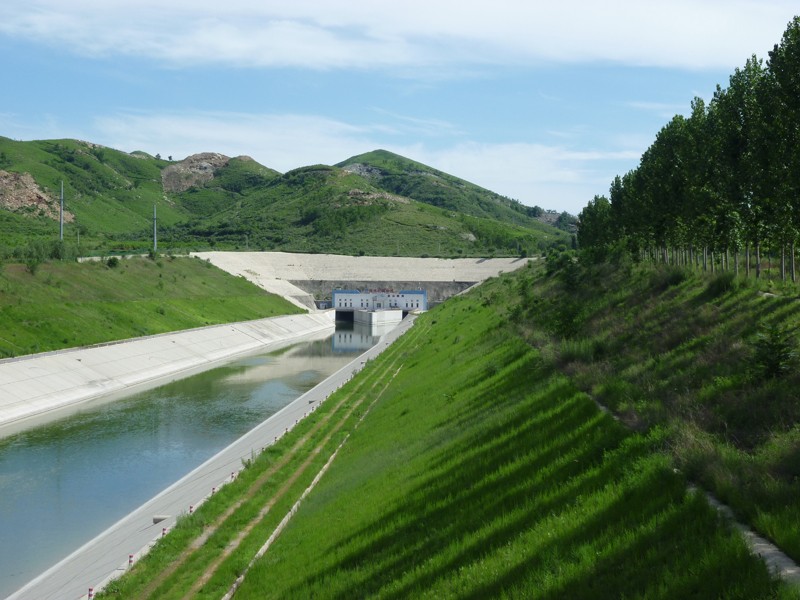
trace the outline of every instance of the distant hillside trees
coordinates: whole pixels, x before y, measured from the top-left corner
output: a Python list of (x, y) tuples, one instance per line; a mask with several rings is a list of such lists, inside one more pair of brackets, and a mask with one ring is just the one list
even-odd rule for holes
[(637, 168), (612, 180), (608, 197), (598, 195), (580, 212), (578, 238), (581, 247), (595, 250), (622, 244), (639, 258), (681, 265), (695, 265), (707, 269), (726, 269), (760, 276), (763, 254), (780, 256), (780, 278), (796, 278), (795, 257), (800, 228), (800, 51), (800, 16), (789, 23), (780, 43), (775, 45), (766, 64), (754, 55), (731, 75), (726, 90), (718, 86), (709, 104), (695, 97), (688, 117), (677, 115), (660, 130), (651, 146), (644, 153)]

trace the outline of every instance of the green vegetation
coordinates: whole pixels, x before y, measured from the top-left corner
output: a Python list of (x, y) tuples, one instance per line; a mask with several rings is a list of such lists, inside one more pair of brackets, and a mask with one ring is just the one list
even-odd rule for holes
[[(112, 234), (143, 228), (152, 220), (153, 204), (158, 203), (161, 208), (159, 219), (165, 224), (173, 223), (182, 218), (182, 211), (162, 202), (161, 169), (168, 162), (149, 158), (138, 158), (123, 152), (75, 140), (55, 140), (20, 142), (0, 137), (0, 149), (6, 157), (6, 166), (2, 169), (15, 173), (29, 173), (45, 194), (55, 200), (59, 197), (60, 183), (63, 179), (67, 209), (75, 215), (75, 222), (70, 227), (71, 239), (75, 239), (80, 227), (87, 242), (99, 233)], [(58, 224), (49, 220), (54, 231), (58, 232)]]
[(360, 173), (371, 183), (388, 192), (417, 200), (424, 203), (473, 216), (482, 217), (523, 225), (528, 225), (545, 211), (538, 207), (527, 207), (514, 200), (507, 198), (471, 183), (417, 162), (384, 150), (378, 150), (352, 157), (336, 165), (347, 170)]
[[(800, 526), (796, 515), (800, 493), (800, 418), (797, 334), (800, 323), (797, 287), (786, 282), (797, 280), (796, 248), (800, 235), (800, 155), (797, 151), (800, 119), (800, 17), (793, 18), (765, 65), (755, 55), (731, 75), (728, 89), (718, 88), (709, 106), (695, 98), (689, 118), (677, 116), (661, 130), (635, 170), (612, 181), (609, 198), (597, 195), (581, 213), (579, 234), (582, 262), (563, 257), (553, 263), (559, 282), (548, 295), (537, 294), (537, 309), (566, 339), (576, 380), (634, 425), (645, 427), (666, 422), (676, 429), (672, 448), (681, 468), (732, 507), (740, 517), (777, 543), (796, 560), (800, 560)], [(650, 263), (651, 268), (632, 267), (631, 260)]]
[[(725, 598), (800, 598), (800, 594), (773, 580), (763, 563), (747, 551), (743, 541), (698, 494), (687, 491), (687, 477), (706, 481), (695, 460), (703, 449), (730, 448), (691, 419), (670, 419), (657, 392), (671, 390), (677, 382), (705, 385), (713, 379), (713, 357), (724, 347), (725, 337), (747, 322), (734, 307), (746, 297), (713, 296), (695, 276), (630, 269), (594, 271), (568, 258), (547, 270), (528, 267), (492, 280), (466, 296), (454, 298), (419, 318), (414, 328), (275, 445), (254, 459), (237, 481), (184, 520), (122, 579), (112, 584), (103, 597), (219, 598), (231, 585), (346, 434), (350, 435), (330, 468), (269, 551), (248, 572), (236, 598), (330, 597)], [(602, 412), (581, 388), (587, 388), (617, 409), (631, 429)], [(776, 519), (790, 540), (795, 519), (792, 500)], [(687, 307), (686, 302), (698, 313), (685, 324), (670, 318)], [(732, 388), (721, 379), (707, 401)], [(724, 474), (721, 461), (711, 461), (712, 473)], [(787, 312), (777, 306), (767, 314), (776, 319)], [(679, 370), (687, 379), (661, 381)], [(749, 338), (731, 351), (747, 352)], [(785, 383), (785, 375), (769, 379), (778, 387)], [(706, 445), (686, 442), (689, 432)], [(652, 355), (643, 341), (654, 337)]]
[(796, 248), (800, 233), (800, 99), (800, 15), (791, 20), (780, 42), (773, 47), (766, 66), (755, 55), (731, 75), (728, 89), (718, 87), (708, 107), (700, 97), (693, 100), (690, 117), (676, 116), (663, 127), (642, 157), (637, 168), (611, 182), (609, 197), (596, 196), (580, 214), (580, 246), (600, 252), (618, 243), (640, 258), (657, 258), (662, 262), (676, 264), (701, 264), (712, 271), (717, 268), (761, 276), (764, 260), (779, 264), (780, 279), (797, 279)]
[(714, 275), (666, 266), (656, 268), (632, 265), (623, 254), (618, 265), (566, 259), (545, 281), (522, 280), (516, 288), (526, 300), (515, 309), (514, 317), (531, 343), (552, 354), (578, 387), (595, 396), (635, 429), (644, 431), (656, 426), (668, 426), (672, 432), (670, 447), (680, 469), (733, 508), (737, 516), (771, 539), (796, 560), (800, 560), (800, 527), (796, 516), (800, 489), (800, 413), (796, 331), (800, 325), (800, 304), (796, 287), (789, 286), (764, 294), (751, 279), (732, 278), (728, 272)]
[(214, 155), (214, 167), (202, 157), (178, 162), (167, 161), (139, 152), (130, 154), (77, 140), (19, 142), (0, 137), (0, 170), (33, 179), (0, 184), (0, 200), (5, 192), (22, 196), (0, 210), (0, 257), (23, 259), (29, 241), (49, 242), (58, 237), (57, 207), (60, 185), (63, 180), (68, 218), (63, 242), (77, 255), (144, 252), (152, 246), (153, 208), (157, 207), (160, 248), (173, 250), (238, 249), (404, 256), (434, 255), (438, 256), (533, 255), (554, 246), (565, 247), (571, 243), (567, 232), (533, 218), (521, 204), (437, 171), (437, 185), (430, 186), (419, 184), (419, 170), (431, 168), (391, 155), (415, 166), (413, 171), (391, 174), (396, 188), (407, 177), (406, 192), (392, 190), (358, 174), (336, 167), (320, 165), (300, 168), (282, 175), (246, 157), (229, 158)]
[(300, 312), (298, 308), (282, 299), (267, 293), (242, 278), (234, 277), (199, 259), (165, 257), (121, 259), (113, 257), (104, 262), (71, 263), (67, 262), (15, 263), (0, 266), (0, 358), (76, 346), (80, 346), (213, 324), (253, 319)]
[[(566, 233), (530, 219), (525, 225), (486, 218), (478, 218), (432, 206), (384, 191), (359, 175), (334, 167), (317, 165), (293, 170), (241, 195), (224, 209), (199, 224), (188, 223), (165, 231), (164, 236), (179, 243), (189, 243), (195, 239), (205, 239), (217, 247), (225, 247), (306, 252), (381, 255), (481, 256), (495, 252), (503, 255), (536, 254), (555, 244), (565, 247), (570, 239)], [(185, 195), (206, 193), (197, 191)]]

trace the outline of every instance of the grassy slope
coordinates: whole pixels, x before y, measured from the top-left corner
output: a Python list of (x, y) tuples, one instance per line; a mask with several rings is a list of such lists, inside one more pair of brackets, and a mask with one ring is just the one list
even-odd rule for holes
[[(729, 274), (703, 276), (671, 268), (655, 269), (605, 265), (585, 267), (572, 263), (547, 281), (521, 283), (515, 291), (525, 299), (514, 315), (530, 342), (551, 354), (580, 387), (593, 394), (635, 428), (644, 429), (659, 424), (671, 427), (670, 445), (681, 469), (732, 507), (740, 518), (779, 544), (784, 551), (800, 562), (800, 503), (800, 373), (796, 359), (788, 360), (789, 371), (781, 377), (765, 376), (761, 367), (772, 359), (772, 349), (758, 350), (763, 326), (796, 333), (800, 324), (800, 304), (796, 288), (773, 289), (778, 295), (765, 294), (752, 284), (736, 280)], [(795, 338), (788, 347), (798, 349)]]
[(332, 167), (317, 165), (291, 171), (239, 196), (226, 208), (203, 224), (175, 229), (172, 235), (179, 240), (187, 240), (199, 234), (223, 245), (288, 251), (378, 255), (408, 255), (481, 256), (493, 251), (506, 255), (516, 255), (523, 251), (533, 255), (557, 241), (567, 244), (568, 237), (564, 232), (532, 221), (525, 226), (514, 223), (504, 223), (488, 218), (470, 217), (422, 203), (391, 196), (360, 176)]
[(161, 208), (158, 219), (166, 226), (186, 217), (179, 206), (164, 202), (161, 184), (161, 168), (170, 163), (145, 156), (138, 157), (109, 148), (97, 147), (75, 140), (48, 140), (28, 142), (17, 142), (0, 137), (0, 151), (6, 155), (7, 164), (1, 168), (15, 172), (29, 172), (49, 196), (56, 199), (63, 179), (68, 210), (75, 214), (76, 222), (85, 227), (84, 237), (102, 232), (111, 234), (145, 229), (151, 221), (153, 206), (157, 202)]
[(44, 263), (31, 275), (22, 264), (10, 264), (0, 267), (0, 357), (18, 355), (96, 343), (220, 323), (252, 319), (299, 312), (297, 307), (256, 287), (242, 278), (236, 278), (198, 259), (163, 257), (154, 262), (145, 258), (121, 260), (116, 268), (110, 268), (104, 263)]
[(352, 157), (338, 164), (338, 168), (354, 165), (363, 165), (373, 170), (366, 177), (379, 188), (448, 210), (454, 210), (473, 216), (494, 219), (504, 222), (531, 227), (543, 225), (525, 214), (523, 207), (517, 203), (496, 193), (418, 162), (384, 150), (377, 150)]
[[(249, 573), (236, 598), (293, 597), (350, 598), (354, 597), (699, 598), (799, 598), (798, 594), (772, 582), (763, 564), (746, 551), (743, 541), (697, 496), (686, 492), (686, 481), (668, 454), (670, 430), (657, 427), (646, 433), (632, 432), (602, 412), (560, 372), (550, 346), (537, 350), (519, 338), (518, 291), (530, 285), (533, 269), (492, 280), (468, 296), (453, 299), (421, 317), (412, 330), (294, 430), (253, 462), (240, 479), (245, 487), (296, 444), (314, 445), (313, 427), (337, 405), (354, 407), (360, 398), (379, 399), (363, 421), (346, 420), (350, 440), (277, 542)], [(283, 496), (236, 551), (212, 574), (206, 566), (225, 549), (246, 516), (233, 513), (226, 535), (216, 535), (186, 563), (190, 566), (166, 577), (151, 597), (180, 599), (206, 571), (211, 577), (192, 597), (217, 598), (228, 588), (291, 505), (293, 499)], [(150, 597), (141, 592), (165, 570), (241, 490), (239, 480), (188, 518), (125, 578), (108, 589), (106, 597)], [(292, 475), (291, 467), (276, 473), (264, 487), (261, 505)], [(344, 431), (319, 454), (309, 453), (318, 469)], [(309, 471), (292, 485), (296, 499), (313, 476)], [(388, 382), (392, 383), (380, 394), (368, 382)], [(258, 512), (258, 503), (247, 509), (248, 519)]]
[(277, 171), (268, 168), (246, 157), (235, 157), (230, 159), (227, 165), (219, 169), (212, 180), (205, 187), (194, 187), (173, 196), (175, 200), (193, 219), (210, 217), (220, 212), (240, 205), (243, 199), (252, 194), (257, 193), (280, 175)]
[[(745, 552), (741, 541), (722, 526), (703, 501), (686, 494), (684, 479), (672, 471), (670, 459), (659, 451), (666, 440), (665, 431), (655, 430), (648, 435), (631, 434), (600, 411), (566, 379), (549, 371), (542, 357), (517, 339), (509, 339), (505, 319), (492, 306), (476, 307), (473, 300), (456, 300), (428, 321), (443, 321), (409, 357), (391, 390), (356, 434), (288, 530), (246, 580), (239, 598), (278, 597), (453, 597), (600, 598), (645, 596), (670, 598), (769, 597), (775, 593), (762, 566)], [(506, 291), (496, 284), (483, 292), (488, 296)]]

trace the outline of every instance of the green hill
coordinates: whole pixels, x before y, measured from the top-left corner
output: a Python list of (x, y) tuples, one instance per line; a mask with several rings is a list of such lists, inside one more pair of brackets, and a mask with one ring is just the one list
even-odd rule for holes
[(234, 277), (199, 259), (167, 258), (152, 260), (146, 258), (112, 259), (107, 262), (53, 262), (41, 265), (33, 274), (21, 264), (0, 265), (0, 358), (93, 344), (214, 324), (303, 312), (283, 299), (272, 295), (241, 278)]
[[(247, 157), (229, 157), (212, 153), (197, 154), (180, 161), (164, 160), (139, 151), (130, 154), (86, 142), (66, 140), (19, 142), (0, 137), (0, 252), (22, 258), (33, 251), (25, 245), (35, 241), (58, 239), (58, 197), (63, 180), (67, 214), (65, 238), (72, 251), (58, 250), (57, 254), (107, 254), (113, 252), (145, 251), (152, 246), (153, 208), (157, 207), (159, 241), (161, 249), (252, 248), (307, 252), (331, 252), (348, 254), (473, 256), (494, 253), (513, 255), (540, 252), (551, 246), (569, 244), (568, 234), (528, 216), (526, 207), (461, 180), (381, 150), (372, 155), (402, 162), (402, 167), (379, 179), (351, 167), (311, 166), (281, 174)], [(430, 186), (424, 173), (434, 173), (438, 183)]]
[(337, 164), (341, 168), (361, 175), (379, 188), (395, 194), (409, 197), (424, 203), (473, 216), (488, 218), (519, 225), (535, 227), (544, 211), (538, 207), (530, 207), (464, 180), (415, 161), (385, 150), (376, 150), (371, 152), (355, 156)]
[(337, 167), (318, 165), (293, 170), (239, 196), (234, 203), (200, 223), (177, 227), (168, 233), (181, 242), (205, 237), (212, 244), (274, 250), (379, 255), (402, 255), (471, 256), (495, 253), (512, 255), (537, 253), (556, 243), (565, 244), (569, 237), (562, 231), (531, 221), (525, 225), (483, 217), (477, 217), (423, 203), (381, 189), (360, 175)]
[[(169, 162), (156, 159), (143, 154), (130, 154), (109, 148), (75, 140), (57, 140), (18, 142), (0, 137), (0, 169), (15, 173), (29, 173), (42, 194), (54, 204), (58, 201), (62, 180), (68, 211), (74, 216), (73, 229), (80, 227), (86, 237), (95, 234), (116, 234), (144, 228), (151, 222), (154, 202), (162, 208), (159, 217), (163, 223), (173, 223), (185, 217), (185, 211), (162, 201), (161, 169)], [(47, 230), (58, 231), (58, 225), (52, 218), (46, 221), (44, 214), (40, 211), (33, 215)], [(16, 214), (27, 214), (23, 206)], [(5, 237), (14, 231), (2, 230)]]

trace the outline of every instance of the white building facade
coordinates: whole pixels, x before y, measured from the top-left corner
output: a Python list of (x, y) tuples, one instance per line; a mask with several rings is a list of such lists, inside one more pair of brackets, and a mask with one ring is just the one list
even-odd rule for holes
[(333, 290), (332, 299), (333, 308), (339, 311), (365, 311), (388, 310), (401, 310), (405, 312), (417, 310), (427, 310), (427, 290), (404, 290), (398, 291), (383, 289), (375, 290)]

